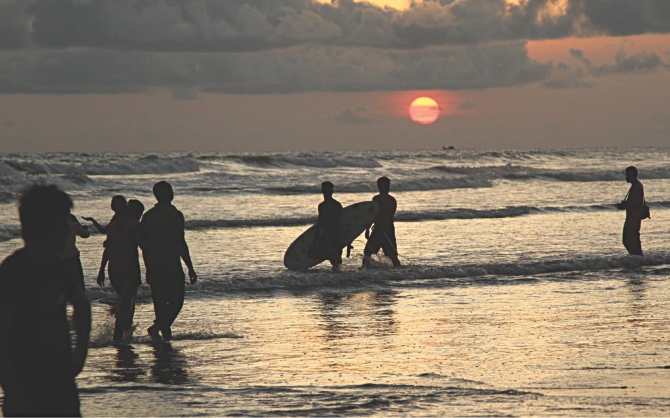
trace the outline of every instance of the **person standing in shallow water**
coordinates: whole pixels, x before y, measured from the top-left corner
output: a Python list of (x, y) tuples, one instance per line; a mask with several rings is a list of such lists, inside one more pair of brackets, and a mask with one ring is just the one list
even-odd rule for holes
[(118, 301), (115, 313), (115, 325), (113, 339), (117, 341), (127, 340), (131, 337), (137, 291), (141, 283), (141, 276), (138, 251), (138, 243), (137, 238), (140, 219), (144, 211), (144, 207), (140, 201), (132, 199), (128, 201), (124, 216), (121, 216), (107, 227), (107, 238), (97, 282), (100, 286), (104, 286), (105, 278), (105, 265), (109, 263), (108, 271), (111, 284), (118, 296)]
[(342, 257), (342, 247), (339, 230), (339, 222), (343, 208), (341, 204), (333, 198), (334, 187), (333, 183), (327, 181), (322, 183), (322, 193), (324, 197), (324, 201), (318, 205), (318, 220), (316, 226), (313, 242), (308, 254), (313, 258), (318, 259), (325, 259), (330, 261), (334, 271), (338, 272), (341, 271)]
[(379, 205), (379, 210), (373, 222), (374, 224), (372, 234), (369, 233), (369, 227), (366, 231), (365, 235), (368, 240), (364, 250), (363, 267), (368, 267), (370, 264), (370, 258), (372, 254), (376, 254), (381, 248), (386, 256), (390, 258), (395, 267), (402, 265), (398, 258), (397, 247), (394, 223), (394, 218), (397, 208), (397, 202), (395, 198), (390, 195), (390, 180), (386, 177), (382, 177), (377, 180), (378, 189), (380, 193), (371, 199)]
[(145, 213), (140, 223), (139, 240), (143, 253), (146, 270), (146, 281), (150, 285), (156, 318), (153, 325), (146, 330), (153, 340), (159, 340), (161, 335), (164, 340), (168, 341), (172, 339), (171, 327), (183, 306), (185, 293), (185, 277), (181, 263), (182, 259), (187, 267), (191, 285), (197, 282), (197, 275), (193, 267), (185, 237), (184, 215), (171, 204), (174, 197), (173, 189), (169, 183), (162, 181), (154, 185), (153, 191), (158, 203), (151, 209)]
[[(5, 416), (80, 416), (80, 405), (75, 379), (85, 365), (91, 326), (91, 306), (74, 278), (70, 276), (57, 254), (65, 245), (69, 230), (69, 218), (72, 200), (55, 186), (41, 186), (35, 185), (25, 191), (20, 200), (19, 211), (22, 236), (26, 245), (4, 260), (0, 268), (0, 381), (4, 394), (2, 410)], [(74, 351), (71, 346), (69, 325), (66, 310), (68, 301), (74, 308), (73, 321), (77, 337)]]
[(632, 166), (626, 169), (626, 181), (631, 184), (629, 191), (624, 201), (617, 205), (619, 210), (626, 210), (626, 219), (624, 224), (622, 241), (629, 254), (643, 256), (640, 236), (641, 222), (643, 218), (643, 207), (645, 202), (643, 185), (638, 179), (638, 171), (636, 167)]

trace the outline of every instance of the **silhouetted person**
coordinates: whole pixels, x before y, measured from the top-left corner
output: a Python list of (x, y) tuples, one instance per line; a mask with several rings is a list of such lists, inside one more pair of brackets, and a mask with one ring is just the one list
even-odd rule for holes
[(640, 237), (641, 222), (643, 218), (642, 211), (644, 204), (644, 189), (642, 184), (638, 179), (638, 170), (632, 166), (626, 169), (626, 181), (631, 184), (629, 191), (626, 197), (617, 207), (621, 210), (626, 210), (626, 218), (623, 230), (623, 244), (627, 250), (631, 255), (643, 255)]
[(368, 240), (364, 252), (363, 267), (368, 267), (370, 263), (370, 258), (372, 254), (376, 254), (381, 248), (386, 256), (390, 258), (394, 266), (400, 266), (401, 264), (398, 258), (397, 246), (395, 233), (394, 218), (397, 208), (397, 202), (395, 198), (389, 194), (390, 190), (390, 180), (386, 177), (382, 177), (377, 180), (378, 189), (380, 193), (372, 198), (379, 206), (379, 210), (373, 222), (372, 235), (367, 228), (365, 235)]
[[(26, 190), (20, 199), (19, 214), (24, 247), (5, 259), (0, 268), (0, 380), (4, 393), (3, 412), (5, 416), (80, 416), (80, 407), (75, 378), (83, 368), (87, 353), (91, 324), (91, 312), (89, 303), (73, 277), (68, 275), (57, 253), (63, 249), (69, 230), (69, 216), (72, 203), (69, 197), (55, 186), (41, 186), (35, 185)], [(66, 305), (69, 301), (74, 307), (73, 319), (77, 337), (75, 348), (71, 348), (70, 329), (66, 313)]]
[(70, 214), (68, 223), (69, 229), (65, 245), (62, 251), (57, 252), (58, 257), (62, 260), (69, 276), (74, 277), (76, 282), (80, 287), (82, 291), (85, 291), (84, 275), (80, 257), (80, 253), (76, 245), (76, 240), (77, 236), (84, 238), (89, 238), (90, 234), (86, 226), (82, 226), (74, 215)]
[(94, 227), (102, 234), (107, 234), (107, 227), (124, 214), (126, 208), (127, 202), (125, 197), (121, 195), (114, 195), (111, 201), (111, 208), (114, 214), (106, 228), (104, 227), (97, 222), (93, 217), (81, 217), (85, 220), (93, 223)]
[(334, 185), (331, 182), (327, 181), (322, 183), (322, 192), (324, 197), (324, 201), (318, 205), (318, 219), (315, 231), (314, 240), (309, 252), (311, 258), (324, 259), (329, 260), (333, 268), (333, 271), (340, 271), (342, 262), (342, 245), (339, 230), (339, 221), (343, 208), (341, 204), (332, 197), (334, 189)]
[(109, 263), (108, 271), (111, 284), (118, 296), (118, 302), (115, 314), (116, 319), (113, 337), (115, 341), (127, 340), (131, 337), (137, 291), (141, 283), (141, 276), (139, 260), (137, 235), (140, 221), (145, 208), (139, 200), (130, 199), (127, 204), (125, 215), (118, 218), (107, 227), (107, 238), (97, 282), (100, 286), (104, 286), (105, 276), (105, 264)]
[(172, 338), (171, 327), (183, 305), (185, 293), (185, 278), (180, 259), (187, 265), (191, 285), (196, 282), (197, 276), (192, 264), (188, 246), (185, 239), (184, 222), (184, 215), (171, 204), (174, 197), (173, 189), (169, 183), (162, 181), (154, 185), (153, 191), (158, 203), (144, 215), (140, 224), (140, 243), (143, 253), (146, 268), (147, 282), (150, 286), (156, 318), (153, 325), (147, 331), (153, 340), (160, 339), (159, 332), (166, 341)]

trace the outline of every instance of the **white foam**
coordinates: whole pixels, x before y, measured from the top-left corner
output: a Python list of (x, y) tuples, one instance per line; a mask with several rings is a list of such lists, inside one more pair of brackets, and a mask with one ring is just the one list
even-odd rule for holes
[(256, 290), (279, 288), (314, 287), (393, 281), (400, 285), (408, 285), (427, 280), (440, 280), (441, 284), (449, 283), (460, 285), (471, 283), (482, 278), (492, 278), (500, 280), (512, 279), (516, 276), (538, 275), (552, 273), (581, 272), (666, 265), (670, 264), (670, 253), (657, 253), (639, 257), (628, 256), (612, 257), (598, 257), (590, 256), (568, 259), (557, 259), (515, 264), (509, 263), (491, 263), (460, 265), (452, 265), (440, 267), (414, 265), (401, 268), (377, 268), (360, 270), (347, 265), (342, 273), (334, 273), (328, 268), (317, 268), (303, 272), (284, 271), (276, 275), (251, 278), (231, 278), (215, 280), (204, 279), (189, 288), (194, 292), (212, 292)]

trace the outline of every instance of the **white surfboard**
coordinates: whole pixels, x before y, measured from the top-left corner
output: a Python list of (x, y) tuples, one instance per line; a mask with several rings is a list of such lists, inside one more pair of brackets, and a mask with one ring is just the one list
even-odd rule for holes
[[(343, 248), (352, 242), (365, 231), (365, 227), (373, 221), (378, 211), (378, 203), (369, 201), (353, 204), (343, 209), (341, 216), (339, 225), (340, 231), (340, 236), (344, 244)], [(284, 264), (287, 269), (292, 270), (306, 270), (324, 261), (324, 259), (316, 259), (309, 257), (308, 252), (314, 240), (314, 233), (316, 224), (307, 230), (302, 234), (290, 245), (285, 254), (284, 259)]]

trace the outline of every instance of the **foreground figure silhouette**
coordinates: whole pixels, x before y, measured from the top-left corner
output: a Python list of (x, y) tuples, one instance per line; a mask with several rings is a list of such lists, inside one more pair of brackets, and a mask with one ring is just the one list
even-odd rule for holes
[(638, 170), (633, 166), (626, 168), (626, 181), (631, 184), (629, 191), (625, 198), (617, 207), (621, 210), (626, 210), (626, 218), (623, 230), (623, 243), (629, 254), (643, 256), (640, 235), (641, 223), (642, 219), (646, 218), (647, 214), (643, 215), (643, 207), (645, 206), (644, 191), (643, 185), (638, 179)]
[(191, 285), (197, 281), (197, 276), (192, 264), (188, 246), (185, 239), (184, 222), (184, 215), (171, 204), (174, 197), (173, 189), (169, 183), (162, 181), (154, 185), (153, 191), (158, 203), (144, 215), (140, 224), (140, 245), (142, 249), (146, 268), (146, 281), (150, 285), (156, 318), (153, 325), (146, 330), (154, 340), (160, 339), (159, 330), (164, 340), (169, 341), (172, 337), (171, 327), (179, 313), (183, 305), (185, 293), (185, 277), (181, 263), (182, 259), (187, 266)]
[[(75, 378), (83, 368), (87, 353), (91, 324), (91, 306), (74, 278), (69, 275), (56, 253), (63, 249), (68, 234), (69, 211), (72, 206), (70, 198), (55, 186), (32, 186), (21, 197), (19, 208), (22, 236), (26, 245), (4, 260), (0, 268), (0, 380), (4, 393), (3, 412), (5, 416), (80, 416), (80, 407)], [(66, 311), (67, 301), (74, 306), (74, 323), (77, 339), (73, 352), (71, 348), (70, 331)]]
[(340, 271), (342, 262), (342, 245), (339, 230), (339, 221), (343, 208), (341, 204), (333, 198), (334, 185), (331, 182), (327, 181), (322, 183), (322, 193), (324, 197), (324, 201), (318, 205), (318, 219), (313, 242), (309, 252), (309, 256), (316, 259), (325, 259), (330, 261), (334, 271)]
[(90, 237), (90, 234), (86, 226), (82, 226), (74, 215), (70, 214), (68, 223), (69, 229), (65, 245), (62, 251), (58, 252), (57, 255), (62, 261), (67, 271), (69, 276), (74, 277), (76, 282), (80, 287), (82, 291), (85, 291), (84, 275), (80, 257), (80, 253), (76, 245), (76, 240), (77, 236), (85, 239)]
[(379, 209), (372, 228), (372, 235), (367, 228), (365, 235), (368, 240), (364, 252), (363, 267), (368, 267), (370, 264), (370, 258), (372, 254), (376, 254), (381, 248), (386, 256), (390, 258), (394, 266), (400, 266), (401, 264), (398, 258), (394, 222), (394, 218), (397, 208), (397, 202), (395, 198), (389, 194), (390, 190), (390, 180), (386, 177), (382, 177), (377, 180), (378, 189), (380, 193), (371, 199), (379, 205)]
[(115, 313), (116, 318), (113, 339), (117, 341), (126, 340), (131, 337), (137, 291), (141, 283), (141, 276), (138, 251), (138, 242), (137, 238), (140, 219), (144, 211), (144, 206), (140, 201), (132, 199), (128, 201), (125, 213), (107, 227), (107, 238), (97, 282), (100, 286), (104, 286), (105, 276), (105, 265), (109, 262), (108, 272), (111, 284), (118, 296), (118, 302)]

